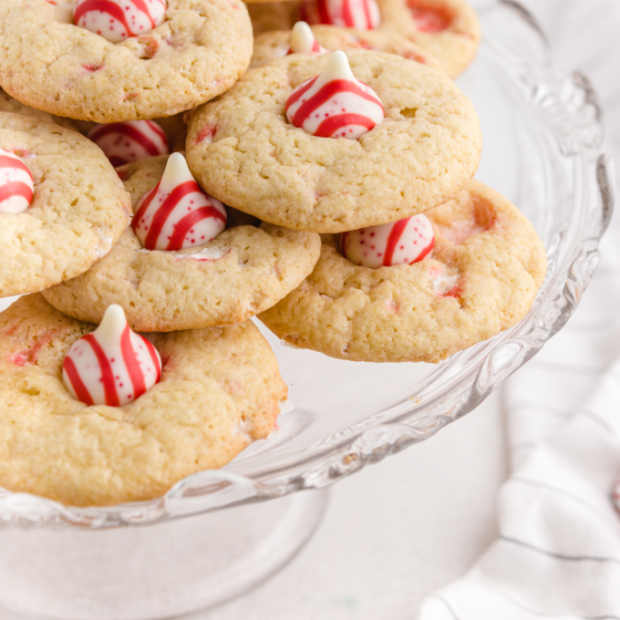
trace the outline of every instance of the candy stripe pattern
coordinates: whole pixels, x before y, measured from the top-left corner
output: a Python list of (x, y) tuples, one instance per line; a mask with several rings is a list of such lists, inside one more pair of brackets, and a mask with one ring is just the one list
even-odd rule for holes
[(32, 175), (27, 167), (20, 158), (9, 151), (0, 148), (0, 213), (17, 214), (24, 212), (31, 204), (34, 192), (34, 184)]
[(151, 157), (169, 153), (169, 146), (166, 134), (159, 125), (149, 120), (142, 120), (96, 125), (88, 134), (88, 138), (101, 148), (114, 167)]
[(294, 126), (302, 128), (309, 133), (318, 137), (357, 139), (383, 121), (384, 115), (383, 105), (377, 94), (368, 86), (354, 78), (345, 53), (341, 51), (332, 53), (324, 70), (320, 75), (300, 84), (293, 92), (287, 101), (285, 107), (287, 118)]
[(132, 223), (133, 230), (144, 247), (149, 250), (177, 251), (182, 249), (204, 244), (213, 239), (225, 229), (227, 218), (226, 209), (220, 202), (203, 191), (193, 177), (182, 154), (174, 153), (169, 159), (161, 181), (141, 198), (136, 205), (136, 211)]
[(127, 323), (123, 309), (116, 304), (108, 307), (100, 325), (95, 331), (82, 337), (70, 347), (64, 360), (62, 375), (64, 384), (73, 397), (90, 406), (96, 405), (123, 406), (132, 402), (157, 383), (161, 377), (162, 364), (159, 354), (153, 345), (146, 339), (132, 331)]
[(300, 7), (300, 15), (301, 19), (311, 25), (323, 24), (367, 30), (375, 29), (379, 27), (381, 20), (379, 8), (375, 0), (304, 0)]
[(389, 266), (419, 262), (430, 255), (434, 246), (434, 233), (431, 223), (424, 214), (418, 215), (391, 223), (361, 229), (341, 234), (340, 246), (341, 253), (353, 263), (374, 269), (385, 266)]
[(98, 34), (112, 42), (117, 43), (131, 37), (146, 33), (163, 23), (167, 7), (165, 0), (77, 0), (73, 15), (75, 24)]
[(299, 53), (306, 53), (319, 54), (327, 52), (316, 40), (312, 31), (306, 22), (297, 22), (294, 26), (291, 33), (290, 46), (288, 54)]

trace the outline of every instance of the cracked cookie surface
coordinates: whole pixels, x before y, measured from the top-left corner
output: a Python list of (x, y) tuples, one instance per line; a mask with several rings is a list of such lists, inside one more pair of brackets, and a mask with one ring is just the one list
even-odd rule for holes
[[(258, 226), (245, 224), (236, 225), (231, 214), (233, 225), (207, 244), (176, 252), (144, 250), (133, 230), (129, 227), (109, 255), (81, 276), (44, 291), (45, 298), (59, 310), (77, 319), (99, 323), (108, 305), (115, 303), (122, 306), (132, 329), (139, 331), (169, 331), (240, 323), (271, 307), (299, 285), (311, 272), (319, 257), (321, 244), (319, 234), (291, 230), (267, 224)], [(168, 157), (160, 156), (118, 168), (135, 206), (141, 196), (157, 184), (164, 170)]]
[(517, 323), (529, 310), (546, 274), (546, 256), (544, 246), (532, 226), (516, 207), (498, 193), (476, 181), (471, 181), (459, 195), (449, 202), (426, 213), (435, 231), (435, 246), (431, 257), (417, 263), (373, 269), (357, 266), (342, 256), (332, 235), (324, 236), (321, 257), (313, 273), (280, 303), (258, 317), (279, 337), (298, 347), (311, 349), (337, 358), (356, 361), (387, 362), (417, 361), (438, 362), (452, 354), (489, 338)]
[(52, 3), (42, 0), (3, 0), (0, 4), (0, 85), (11, 95), (27, 105), (61, 116), (104, 123), (164, 117), (188, 110), (228, 90), (247, 68), (252, 52), (252, 30), (247, 10), (241, 0), (169, 0), (165, 22), (148, 33), (114, 44), (95, 33), (73, 24), (73, 0), (56, 0)]
[(0, 297), (35, 292), (81, 274), (108, 253), (127, 227), (131, 210), (130, 197), (111, 165), (98, 147), (78, 133), (39, 119), (0, 111), (0, 146), (18, 155), (31, 172), (34, 182), (34, 195), (31, 206), (22, 214), (0, 214)]
[(132, 403), (123, 407), (88, 406), (73, 398), (62, 383), (61, 372), (65, 353), (76, 340), (96, 327), (74, 320), (53, 309), (39, 293), (21, 298), (0, 315), (0, 486), (10, 491), (32, 493), (72, 505), (114, 505), (122, 502), (146, 500), (161, 496), (176, 482), (199, 471), (223, 466), (252, 441), (268, 436), (274, 426), (280, 402), (286, 398), (287, 389), (279, 374), (276, 358), (263, 336), (251, 322), (229, 327), (147, 335), (163, 358), (162, 380)]
[(199, 108), (190, 115), (187, 159), (191, 170), (205, 190), (224, 203), (271, 223), (290, 228), (320, 232), (340, 232), (402, 219), (441, 204), (454, 196), (473, 175), (478, 166), (482, 144), (479, 122), (472, 104), (450, 79), (427, 67), (391, 54), (358, 50), (345, 51), (356, 78), (370, 86), (382, 100), (386, 118), (358, 140), (337, 139), (316, 137), (290, 124), (285, 116), (285, 103), (296, 86), (321, 73), (329, 56), (291, 55), (247, 72), (231, 90), (217, 100)]

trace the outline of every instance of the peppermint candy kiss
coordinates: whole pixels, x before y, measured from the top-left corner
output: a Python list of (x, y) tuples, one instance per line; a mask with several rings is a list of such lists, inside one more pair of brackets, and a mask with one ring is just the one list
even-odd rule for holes
[(340, 244), (341, 253), (353, 263), (374, 269), (384, 266), (390, 266), (402, 264), (412, 264), (420, 261), (429, 256), (434, 246), (434, 233), (431, 223), (424, 214), (418, 215), (391, 223), (342, 233)]
[(150, 342), (130, 329), (123, 310), (119, 305), (111, 305), (107, 309), (100, 325), (95, 331), (82, 337), (71, 346), (66, 355), (63, 364), (62, 376), (64, 384), (73, 397), (88, 405), (123, 406), (132, 402), (160, 381), (162, 365), (159, 353)]
[(357, 139), (383, 121), (384, 115), (383, 105), (377, 94), (368, 86), (357, 80), (351, 71), (346, 54), (340, 50), (331, 54), (324, 70), (320, 75), (304, 82), (297, 87), (288, 99), (285, 106), (287, 118), (294, 126), (302, 128), (309, 133), (319, 137)]
[(322, 24), (343, 27), (349, 27), (366, 30), (376, 29), (380, 25), (381, 17), (376, 0), (304, 0), (300, 7), (300, 17), (310, 25)]
[(312, 31), (306, 22), (297, 22), (292, 29), (290, 43), (290, 48), (288, 54), (299, 53), (316, 53), (318, 54), (328, 52), (316, 40)]
[(169, 158), (163, 175), (159, 183), (138, 201), (131, 226), (145, 249), (175, 251), (190, 247), (207, 243), (216, 237), (225, 229), (227, 218), (226, 210), (222, 203), (205, 193), (194, 179), (182, 154), (174, 153)]
[(30, 206), (34, 193), (34, 185), (32, 175), (27, 167), (20, 158), (9, 151), (0, 148), (0, 213), (17, 214), (24, 212)]
[(116, 44), (131, 37), (146, 33), (163, 23), (167, 7), (166, 0), (77, 0), (73, 15), (75, 24), (98, 34)]
[(169, 147), (167, 137), (159, 125), (149, 120), (141, 120), (97, 125), (89, 132), (87, 137), (101, 148), (114, 167), (151, 157), (169, 153)]

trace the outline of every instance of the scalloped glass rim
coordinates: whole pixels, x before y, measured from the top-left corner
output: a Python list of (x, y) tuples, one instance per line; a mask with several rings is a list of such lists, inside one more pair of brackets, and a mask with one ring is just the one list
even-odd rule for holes
[[(501, 79), (515, 89), (515, 96), (526, 97), (531, 115), (541, 123), (541, 148), (553, 148), (562, 164), (540, 172), (546, 189), (565, 182), (562, 204), (551, 202), (553, 208), (541, 210), (541, 226), (550, 235), (544, 240), (548, 252), (549, 268), (546, 281), (527, 317), (514, 327), (443, 362), (415, 386), (414, 393), (391, 406), (310, 444), (288, 461), (271, 462), (268, 449), (249, 450), (222, 470), (200, 472), (181, 481), (159, 500), (101, 508), (73, 508), (35, 496), (0, 490), (0, 522), (27, 527), (60, 527), (69, 524), (92, 529), (153, 523), (222, 508), (230, 505), (282, 496), (301, 489), (321, 488), (430, 436), (451, 422), (471, 411), (561, 329), (575, 310), (599, 260), (597, 245), (609, 222), (613, 206), (612, 185), (607, 157), (601, 153), (602, 133), (600, 106), (586, 77), (576, 72), (571, 78), (553, 72), (544, 35), (530, 14), (515, 1), (502, 0), (479, 12), (485, 37), (481, 51), (502, 66)], [(296, 418), (296, 431), (304, 430), (303, 410)], [(284, 431), (278, 443), (292, 439)]]

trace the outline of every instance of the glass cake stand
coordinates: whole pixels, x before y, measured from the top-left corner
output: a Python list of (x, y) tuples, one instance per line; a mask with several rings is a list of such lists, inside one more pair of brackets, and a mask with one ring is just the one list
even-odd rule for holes
[(545, 39), (535, 22), (518, 4), (507, 0), (495, 3), (479, 13), (485, 37), (477, 61), (458, 82), (477, 107), (486, 143), (478, 178), (505, 194), (530, 218), (547, 247), (549, 263), (548, 277), (529, 315), (515, 327), (454, 356), (438, 365), (352, 363), (285, 346), (264, 329), (280, 361), (281, 371), (290, 388), (290, 401), (271, 437), (253, 444), (222, 470), (201, 472), (181, 481), (160, 500), (103, 508), (71, 508), (37, 497), (0, 491), (0, 599), (0, 606), (25, 614), (81, 620), (141, 620), (171, 617), (221, 603), (269, 577), (302, 547), (318, 524), (326, 504), (326, 488), (338, 480), (430, 436), (473, 409), (561, 329), (575, 310), (599, 260), (597, 246), (613, 211), (609, 165), (601, 151), (602, 133), (599, 105), (584, 75), (558, 75), (552, 68)]

